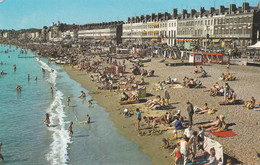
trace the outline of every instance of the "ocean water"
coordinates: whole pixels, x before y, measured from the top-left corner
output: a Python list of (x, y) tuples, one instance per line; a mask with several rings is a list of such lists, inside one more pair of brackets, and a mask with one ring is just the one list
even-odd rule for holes
[[(20, 55), (20, 49), (16, 49), (12, 47), (0, 45), (0, 62), (2, 61), (5, 65), (0, 65), (0, 69), (8, 74), (0, 76), (0, 144), (2, 141), (2, 153), (5, 159), (5, 162), (0, 161), (0, 165), (3, 164), (7, 165), (50, 164), (60, 165), (65, 164), (79, 165), (86, 164), (96, 165), (103, 164), (109, 165), (126, 164), (143, 164), (141, 165), (151, 164), (150, 158), (139, 151), (136, 143), (127, 140), (122, 136), (117, 134), (116, 129), (108, 118), (109, 114), (94, 101), (92, 106), (89, 106), (88, 101), (91, 97), (87, 95), (86, 99), (77, 98), (82, 90), (87, 92), (80, 84), (70, 78), (63, 70), (61, 66), (50, 63), (45, 58), (17, 58), (22, 57), (34, 56), (30, 51), (27, 55)], [(42, 123), (45, 118), (45, 113), (50, 113), (51, 126), (47, 127)], [(73, 136), (69, 137), (67, 129), (71, 121), (73, 121)], [(80, 122), (86, 120), (86, 114), (89, 114), (91, 118), (91, 124), (80, 124)], [(71, 97), (71, 102), (69, 108), (66, 104), (67, 95)], [(16, 85), (22, 85), (22, 92), (16, 92)], [(54, 90), (54, 95), (52, 98), (50, 90), (52, 86)], [(14, 73), (13, 64), (16, 64), (17, 68)], [(7, 50), (14, 50), (7, 53), (1, 52)], [(44, 75), (42, 71), (42, 68), (47, 71)], [(30, 73), (30, 80), (26, 77)], [(34, 79), (37, 75), (37, 81)], [(52, 73), (51, 69), (55, 70)]]

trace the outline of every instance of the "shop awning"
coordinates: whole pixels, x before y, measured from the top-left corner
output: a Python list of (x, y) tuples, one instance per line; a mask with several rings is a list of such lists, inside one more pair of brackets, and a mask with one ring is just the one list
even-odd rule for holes
[(220, 39), (213, 39), (213, 42), (220, 42)]
[(147, 32), (145, 31), (143, 31), (142, 34), (147, 34)]
[(153, 33), (158, 34), (156, 33), (160, 33), (157, 31), (153, 31)]
[(157, 41), (157, 39), (151, 39), (151, 41)]
[(232, 39), (224, 39), (225, 43), (226, 42), (232, 41)]
[(160, 24), (157, 23), (155, 24), (151, 25), (153, 26), (158, 26)]

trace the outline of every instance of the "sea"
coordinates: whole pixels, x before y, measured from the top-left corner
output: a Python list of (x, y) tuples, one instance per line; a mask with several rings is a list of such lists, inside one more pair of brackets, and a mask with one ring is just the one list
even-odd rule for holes
[[(95, 101), (90, 107), (88, 101), (91, 97), (86, 90), (80, 84), (70, 78), (61, 65), (57, 65), (49, 60), (37, 55), (30, 51), (26, 54), (20, 54), (21, 49), (13, 46), (0, 45), (0, 60), (3, 64), (0, 67), (0, 71), (7, 74), (0, 75), (0, 143), (2, 143), (2, 154), (5, 159), (4, 161), (0, 161), (0, 165), (44, 165), (48, 164), (53, 165), (61, 165), (65, 164), (78, 165), (143, 165), (152, 164), (150, 157), (138, 150), (138, 144), (125, 138), (117, 133), (117, 129), (113, 126), (113, 122), (108, 119), (109, 114)], [(70, 122), (73, 122), (73, 130), (74, 134), (71, 138), (67, 130)], [(49, 113), (51, 123), (48, 128), (44, 123), (46, 113)], [(86, 121), (86, 113), (91, 117), (91, 124), (82, 124), (79, 122)], [(85, 91), (88, 96), (84, 99), (78, 98), (81, 91)], [(70, 105), (67, 107), (67, 97), (70, 96), (71, 100)], [(20, 92), (15, 89), (18, 84), (22, 87)], [(51, 94), (51, 86), (54, 91), (53, 98)], [(14, 65), (16, 65), (16, 71), (14, 71)], [(45, 69), (45, 74), (41, 70)]]

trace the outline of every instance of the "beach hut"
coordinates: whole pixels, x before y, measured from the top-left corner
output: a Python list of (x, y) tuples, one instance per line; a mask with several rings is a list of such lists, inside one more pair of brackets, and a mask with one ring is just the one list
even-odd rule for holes
[(225, 65), (230, 63), (230, 57), (231, 56), (220, 53), (214, 53), (204, 52), (202, 53), (204, 61), (202, 62), (207, 63), (212, 63)]
[(193, 63), (195, 65), (203, 65), (203, 55), (201, 53), (193, 52), (188, 52), (189, 54), (189, 63)]

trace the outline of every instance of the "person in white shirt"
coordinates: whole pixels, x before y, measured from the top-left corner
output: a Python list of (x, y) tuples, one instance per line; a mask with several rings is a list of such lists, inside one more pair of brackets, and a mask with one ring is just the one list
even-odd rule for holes
[(184, 131), (184, 135), (186, 135), (189, 140), (192, 135), (194, 131), (191, 126), (192, 125), (188, 125), (188, 129), (187, 127)]

